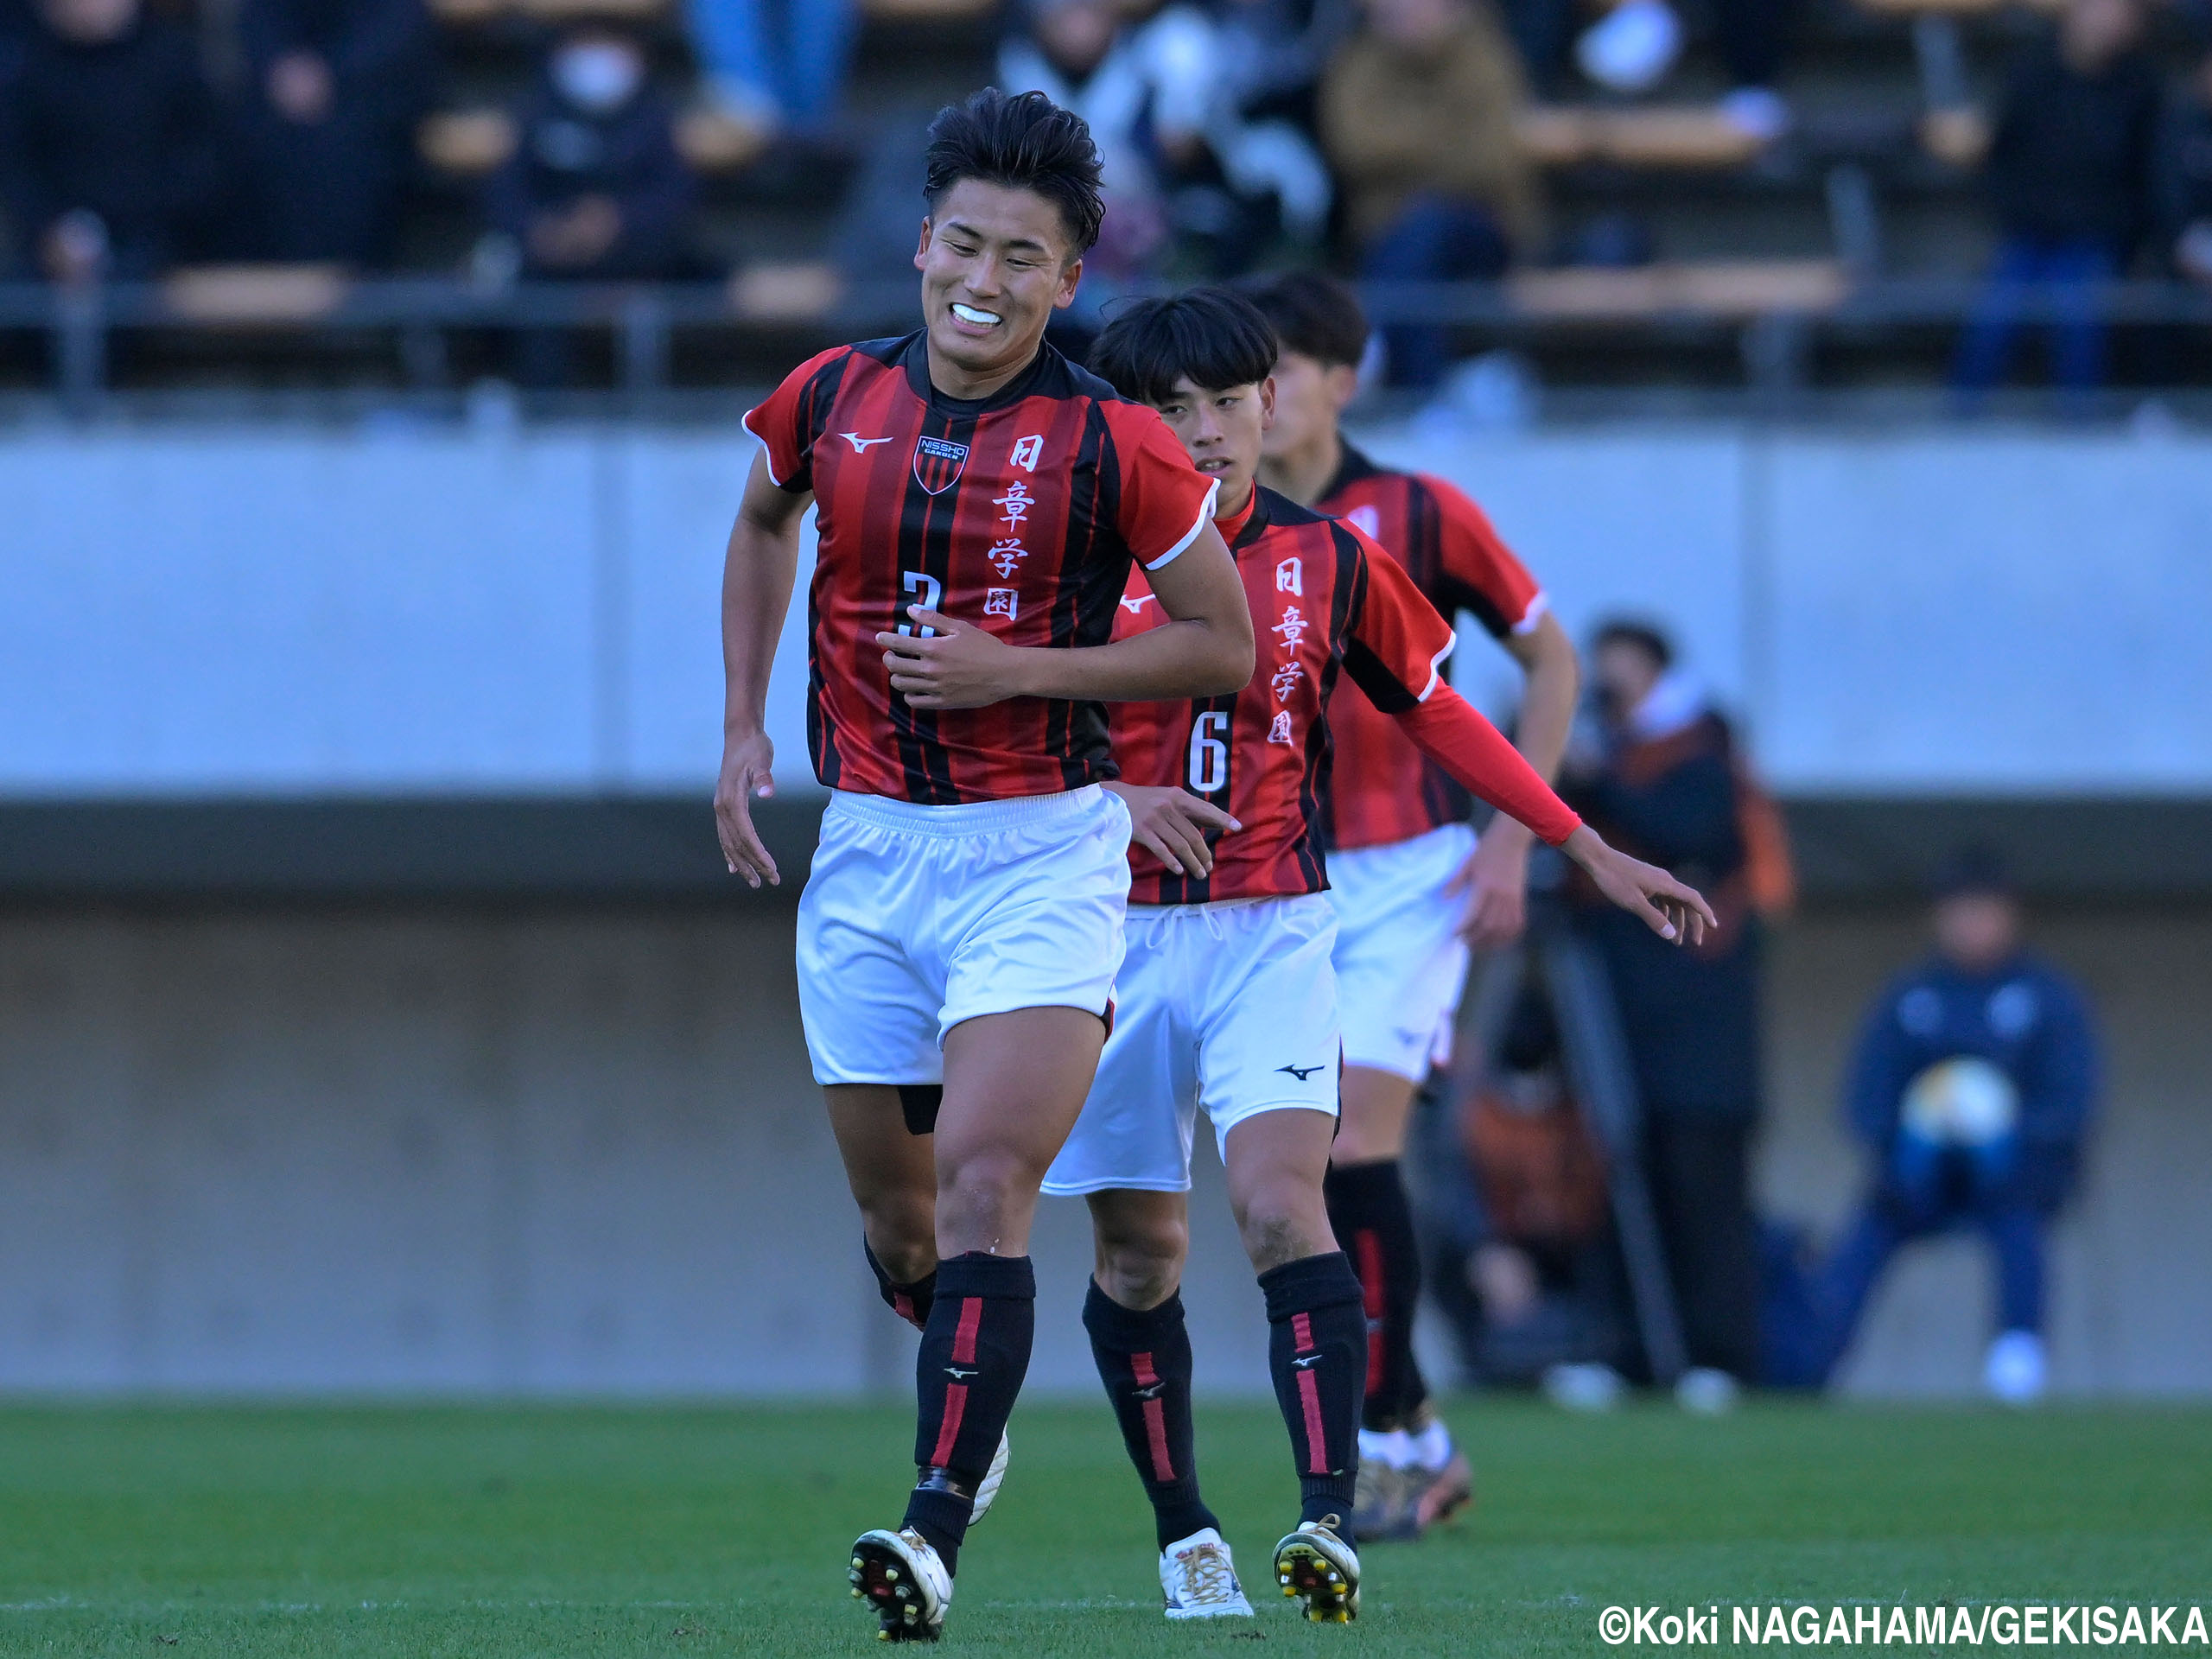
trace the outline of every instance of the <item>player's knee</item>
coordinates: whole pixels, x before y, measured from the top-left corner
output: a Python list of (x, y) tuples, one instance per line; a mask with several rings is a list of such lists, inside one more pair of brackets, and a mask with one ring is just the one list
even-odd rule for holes
[(1255, 1181), (1236, 1199), (1235, 1210), (1241, 1238), (1255, 1271), (1260, 1272), (1333, 1249), (1319, 1192), (1312, 1184), (1283, 1172)]
[(1157, 1306), (1177, 1291), (1187, 1251), (1187, 1230), (1180, 1224), (1162, 1223), (1099, 1238), (1096, 1251), (1098, 1284), (1109, 1298), (1124, 1306), (1142, 1311)]
[(935, 1207), (937, 1222), (960, 1227), (993, 1229), (1001, 1218), (1033, 1201), (1044, 1171), (1012, 1149), (993, 1149), (968, 1155), (952, 1167), (941, 1169)]

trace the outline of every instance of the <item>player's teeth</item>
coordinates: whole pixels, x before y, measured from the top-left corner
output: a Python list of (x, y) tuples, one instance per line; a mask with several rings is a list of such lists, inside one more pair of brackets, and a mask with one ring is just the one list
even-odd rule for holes
[(951, 308), (957, 316), (969, 322), (983, 325), (995, 324), (1001, 320), (998, 315), (956, 302)]

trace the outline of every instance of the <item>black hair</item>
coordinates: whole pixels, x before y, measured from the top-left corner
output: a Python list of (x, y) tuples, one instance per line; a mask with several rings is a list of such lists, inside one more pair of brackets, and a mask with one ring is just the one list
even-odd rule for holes
[(1104, 211), (1101, 193), (1102, 161), (1085, 120), (1033, 91), (1010, 96), (995, 88), (984, 88), (960, 104), (942, 108), (929, 127), (924, 194), (934, 214), (945, 194), (964, 179), (1033, 192), (1058, 207), (1077, 257), (1087, 252), (1097, 241)]
[(1613, 619), (1602, 623), (1592, 636), (1592, 653), (1611, 645), (1625, 645), (1644, 652), (1662, 672), (1673, 666), (1675, 656), (1675, 648), (1666, 634), (1653, 624), (1631, 619)]
[(1243, 289), (1274, 330), (1283, 349), (1313, 359), (1326, 366), (1359, 366), (1363, 359), (1370, 332), (1369, 322), (1356, 295), (1345, 283), (1319, 271), (1293, 271), (1253, 281)]
[(1262, 381), (1273, 372), (1278, 356), (1276, 337), (1266, 321), (1249, 300), (1231, 289), (1216, 286), (1194, 289), (1173, 297), (1139, 299), (1119, 310), (1093, 345), (1088, 365), (1125, 397), (1154, 405), (1169, 400), (1182, 379), (1204, 391), (1219, 391)]

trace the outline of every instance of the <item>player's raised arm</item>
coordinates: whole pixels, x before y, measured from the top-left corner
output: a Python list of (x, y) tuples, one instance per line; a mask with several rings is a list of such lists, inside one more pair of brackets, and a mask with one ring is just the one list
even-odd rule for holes
[(718, 833), (730, 869), (754, 886), (780, 883), (780, 874), (750, 817), (750, 800), (772, 795), (772, 745), (765, 730), (765, 707), (773, 661), (795, 580), (801, 518), (812, 498), (810, 493), (785, 490), (774, 482), (765, 448), (755, 458), (728, 544), (722, 588), (721, 623), (726, 684), (724, 750), (715, 794)]

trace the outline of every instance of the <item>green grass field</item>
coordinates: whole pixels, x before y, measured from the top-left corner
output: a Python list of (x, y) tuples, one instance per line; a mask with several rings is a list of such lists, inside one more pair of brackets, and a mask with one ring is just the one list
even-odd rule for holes
[[(894, 1409), (12, 1410), (0, 1414), (0, 1653), (90, 1655), (599, 1656), (875, 1652), (870, 1618), (845, 1595), (842, 1549), (855, 1531), (898, 1515), (910, 1427)], [(1724, 1648), (1730, 1602), (2212, 1601), (2212, 1411), (2054, 1409), (2032, 1414), (1761, 1405), (1711, 1421), (1656, 1407), (1573, 1419), (1533, 1404), (1488, 1402), (1456, 1408), (1452, 1420), (1477, 1459), (1481, 1498), (1471, 1517), (1418, 1545), (1369, 1549), (1366, 1616), (1352, 1629), (1306, 1626), (1271, 1594), (1243, 1628), (1168, 1627), (1157, 1613), (1149, 1521), (1103, 1408), (1030, 1405), (1015, 1419), (1015, 1463), (999, 1509), (971, 1540), (944, 1651), (1098, 1656), (1339, 1652), (1454, 1655), (1601, 1654), (1597, 1613), (1608, 1604), (1720, 1605)], [(1268, 1408), (1205, 1410), (1200, 1436), (1209, 1494), (1257, 1592), (1274, 1539), (1295, 1515), (1280, 1425)]]

